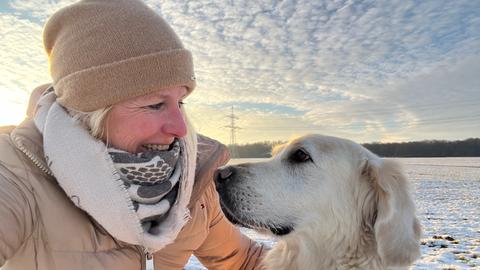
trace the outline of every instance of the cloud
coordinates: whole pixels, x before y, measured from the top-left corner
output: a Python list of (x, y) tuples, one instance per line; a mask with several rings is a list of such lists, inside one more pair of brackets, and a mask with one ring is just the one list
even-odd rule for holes
[[(2, 109), (8, 107), (9, 108), (14, 107), (18, 110), (25, 108), (28, 100), (28, 93), (36, 86), (41, 83), (49, 80), (47, 70), (47, 64), (41, 41), (41, 35), (42, 27), (27, 20), (16, 17), (17, 16), (3, 14), (0, 18), (0, 45), (2, 49), (0, 51), (0, 59), (2, 59), (2, 65), (0, 69), (0, 93), (4, 102), (10, 102), (10, 104), (2, 106)], [(3, 117), (10, 117), (9, 113)]]
[[(238, 133), (243, 141), (288, 137), (295, 125), (300, 132), (321, 132), (362, 141), (401, 139), (460, 138), (480, 133), (478, 125), (464, 128), (468, 120), (460, 120), (479, 111), (467, 103), (480, 99), (479, 83), (475, 79), (479, 66), (475, 63), (480, 55), (480, 20), (478, 14), (480, 2), (463, 0), (451, 1), (353, 1), (349, 0), (329, 1), (298, 0), (293, 1), (168, 1), (146, 1), (169, 22), (193, 54), (199, 87), (187, 100), (204, 130), (225, 138), (228, 113), (232, 104), (237, 108), (245, 129)], [(3, 59), (7, 59), (8, 68), (1, 67), (0, 73), (5, 79), (0, 80), (0, 86), (9, 89), (29, 89), (45, 80), (46, 61), (41, 50), (41, 23), (56, 9), (72, 1), (26, 1), (14, 0), (10, 5), (16, 12), (2, 15), (1, 22), (15, 31), (2, 33)], [(272, 127), (259, 132), (247, 127)], [(460, 125), (457, 130), (450, 127), (456, 124)], [(203, 115), (213, 116), (212, 122)]]
[(15, 10), (17, 15), (27, 17), (35, 21), (41, 22), (45, 22), (49, 16), (59, 9), (70, 4), (77, 2), (77, 0), (30, 0), (26, 1), (22, 0), (9, 0), (10, 7)]
[[(385, 97), (405, 108), (418, 122), (410, 121), (408, 131), (411, 137), (421, 138), (428, 134), (431, 138), (435, 138), (439, 139), (444, 138), (454, 139), (456, 137), (474, 136), (478, 133), (480, 126), (480, 109), (478, 105), (480, 101), (480, 96), (479, 92), (480, 88), (480, 56), (474, 56), (469, 58), (460, 60), (436, 67), (428, 73), (422, 74), (402, 82), (398, 82), (393, 91), (389, 95)], [(412, 134), (412, 131), (419, 131), (420, 134)]]

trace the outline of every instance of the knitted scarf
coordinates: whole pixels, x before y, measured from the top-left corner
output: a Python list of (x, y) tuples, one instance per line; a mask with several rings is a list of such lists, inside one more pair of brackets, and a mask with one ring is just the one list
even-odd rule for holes
[[(188, 206), (194, 182), (196, 151), (196, 135), (191, 131), (185, 138), (177, 139), (171, 149), (162, 153), (155, 151), (138, 156), (113, 149), (108, 149), (104, 143), (92, 137), (83, 125), (69, 115), (62, 106), (57, 103), (55, 94), (51, 91), (40, 99), (34, 121), (37, 127), (43, 135), (43, 143), (46, 161), (60, 186), (75, 205), (89, 214), (113, 236), (121, 241), (145, 247), (147, 252), (154, 252), (173, 242), (181, 229), (190, 218)], [(139, 179), (129, 179), (129, 175), (145, 166), (159, 164), (160, 158), (174, 169), (162, 176)], [(126, 166), (126, 159), (136, 166)], [(161, 187), (167, 182), (170, 188)], [(176, 155), (176, 160), (170, 159)]]

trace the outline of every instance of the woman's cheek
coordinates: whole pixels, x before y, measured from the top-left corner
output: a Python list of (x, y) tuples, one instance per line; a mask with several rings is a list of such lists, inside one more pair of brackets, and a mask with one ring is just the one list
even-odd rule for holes
[(151, 115), (147, 117), (144, 117), (141, 122), (140, 120), (138, 130), (142, 131), (143, 136), (148, 137), (154, 135), (161, 130), (162, 122), (163, 122), (161, 118), (152, 116)]

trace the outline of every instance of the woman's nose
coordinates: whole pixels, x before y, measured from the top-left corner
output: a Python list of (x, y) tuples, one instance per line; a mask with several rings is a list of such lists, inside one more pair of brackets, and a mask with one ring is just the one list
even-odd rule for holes
[(185, 119), (182, 110), (178, 107), (176, 107), (171, 109), (167, 117), (168, 117), (166, 124), (164, 125), (164, 129), (163, 131), (169, 135), (180, 138), (180, 137), (184, 137), (187, 133), (187, 128)]

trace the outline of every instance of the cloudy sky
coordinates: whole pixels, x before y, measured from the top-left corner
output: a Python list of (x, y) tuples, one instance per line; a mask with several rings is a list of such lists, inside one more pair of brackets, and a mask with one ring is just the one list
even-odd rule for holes
[[(229, 144), (232, 106), (234, 110), (237, 144), (269, 140), (287, 140), (293, 136), (309, 133), (319, 133), (349, 138), (359, 142), (383, 142), (440, 139), (454, 140), (480, 136), (480, 0), (420, 0), (357, 1), (283, 0), (235, 1), (219, 0), (185, 1), (149, 0), (146, 2), (168, 21), (193, 53), (198, 87), (186, 101), (188, 111), (198, 131)], [(35, 0), (1, 0), (0, 5), (0, 125), (19, 123), (23, 118), (29, 93), (35, 86), (49, 81), (48, 66), (42, 43), (42, 27), (50, 15), (59, 8), (75, 1)]]

